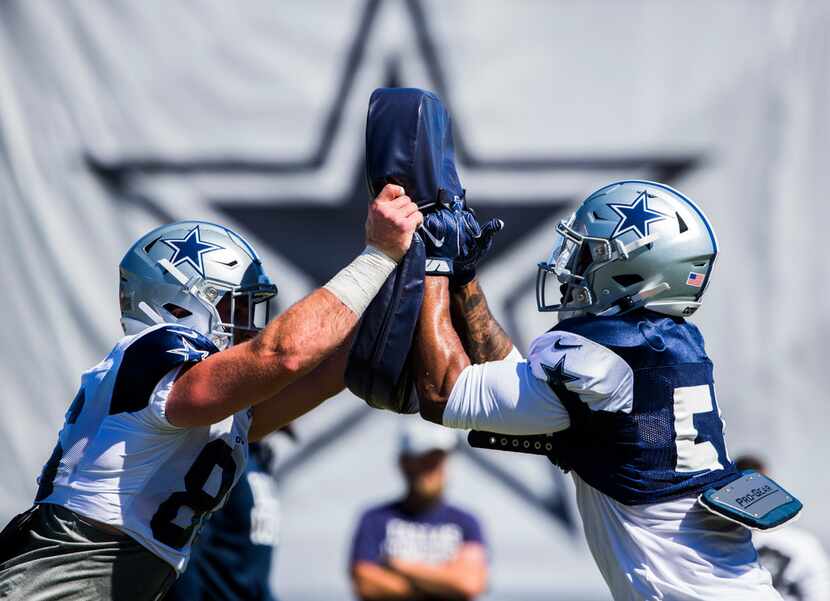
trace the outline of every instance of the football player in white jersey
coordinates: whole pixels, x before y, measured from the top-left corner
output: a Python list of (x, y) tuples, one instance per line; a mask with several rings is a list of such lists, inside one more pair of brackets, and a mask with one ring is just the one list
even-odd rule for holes
[[(537, 295), (539, 310), (566, 313), (556, 326), (533, 341), (527, 359), (522, 358), (491, 314), (476, 280), (460, 285), (445, 277), (429, 276), (415, 341), (416, 381), (423, 416), (445, 426), (488, 432), (492, 447), (535, 447), (573, 475), (587, 542), (601, 572), (616, 600), (778, 600), (768, 573), (760, 565), (748, 529), (707, 512), (696, 500), (701, 491), (728, 483), (739, 476), (726, 450), (720, 410), (714, 392), (713, 369), (698, 329), (684, 319), (698, 309), (712, 273), (718, 246), (711, 225), (699, 208), (683, 195), (665, 185), (641, 180), (611, 183), (590, 195), (570, 218), (558, 224), (550, 258), (538, 266)], [(426, 239), (428, 257), (446, 253)], [(477, 252), (475, 240), (461, 246)], [(548, 435), (522, 439), (513, 435)]]
[(388, 184), (368, 207), (365, 250), (326, 284), (268, 322), (268, 302), (276, 293), (253, 249), (241, 236), (222, 226), (197, 221), (168, 224), (151, 232), (132, 245), (120, 265), (120, 302), (125, 335), (103, 361), (82, 375), (80, 390), (68, 410), (54, 450), (41, 475), (34, 507), (13, 520), (0, 535), (0, 598), (18, 600), (158, 600), (187, 563), (190, 546), (201, 525), (223, 502), (245, 467), (248, 444), (294, 419), (341, 389), (348, 342), (362, 313), (407, 250), (422, 216), (401, 187)]

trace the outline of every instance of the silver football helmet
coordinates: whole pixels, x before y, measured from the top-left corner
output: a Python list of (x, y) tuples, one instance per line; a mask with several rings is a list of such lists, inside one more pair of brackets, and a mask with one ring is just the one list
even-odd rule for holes
[(184, 325), (210, 338), (220, 350), (253, 336), (269, 319), (269, 302), (278, 292), (265, 274), (259, 258), (249, 243), (241, 236), (222, 226), (200, 221), (183, 221), (162, 226), (143, 236), (129, 249), (119, 265), (121, 321), (125, 334), (135, 334), (150, 326), (161, 323), (172, 323)]
[[(540, 311), (563, 311), (573, 314), (614, 315), (641, 307), (669, 315), (688, 316), (695, 312), (709, 283), (718, 249), (712, 226), (701, 210), (686, 196), (664, 184), (640, 180), (627, 180), (610, 184), (591, 194), (569, 218), (558, 223), (552, 251), (547, 261), (540, 263), (537, 278), (537, 304)], [(559, 299), (558, 303), (548, 303), (551, 298)]]

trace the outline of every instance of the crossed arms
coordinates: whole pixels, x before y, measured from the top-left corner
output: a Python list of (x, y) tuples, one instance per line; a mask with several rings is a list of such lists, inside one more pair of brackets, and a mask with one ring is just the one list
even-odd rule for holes
[(434, 565), (390, 559), (388, 567), (367, 561), (357, 561), (352, 568), (352, 578), (356, 594), (362, 601), (377, 600), (405, 600), (438, 598), (463, 600), (472, 599), (483, 593), (487, 583), (487, 568), (484, 547), (478, 543), (465, 543), (453, 559), (443, 564)]

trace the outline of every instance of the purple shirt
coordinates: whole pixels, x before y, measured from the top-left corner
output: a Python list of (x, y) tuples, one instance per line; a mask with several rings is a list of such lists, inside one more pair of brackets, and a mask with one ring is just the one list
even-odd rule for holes
[(441, 564), (454, 558), (462, 545), (468, 543), (485, 544), (477, 518), (464, 511), (442, 502), (422, 512), (413, 514), (405, 511), (400, 500), (373, 508), (364, 513), (360, 520), (353, 542), (351, 560), (352, 565), (359, 561), (383, 564), (390, 558), (429, 564)]

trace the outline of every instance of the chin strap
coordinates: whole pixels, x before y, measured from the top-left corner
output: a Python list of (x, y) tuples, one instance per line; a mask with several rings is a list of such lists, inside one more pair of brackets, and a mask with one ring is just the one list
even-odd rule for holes
[(139, 310), (147, 316), (153, 323), (158, 324), (165, 323), (165, 320), (150, 306), (144, 301), (140, 301), (138, 305)]
[(658, 239), (658, 235), (655, 233), (638, 239), (630, 244), (626, 245), (622, 243), (619, 239), (615, 239), (616, 250), (624, 260), (628, 260), (633, 252), (653, 243)]
[(222, 349), (227, 348), (229, 342), (232, 338), (232, 334), (221, 329), (224, 325), (216, 307), (205, 297), (209, 297), (209, 291), (205, 292), (205, 280), (197, 275), (188, 279), (186, 275), (167, 259), (161, 259), (157, 262), (161, 267), (178, 281), (182, 285), (184, 290), (190, 293), (197, 301), (201, 303), (210, 314), (212, 318), (211, 329), (209, 335), (210, 339), (218, 348)]
[(623, 313), (637, 308), (646, 302), (648, 299), (671, 289), (671, 287), (667, 282), (663, 282), (652, 288), (647, 290), (643, 290), (631, 296), (625, 297), (619, 300), (614, 305), (596, 315), (600, 316), (611, 316)]

